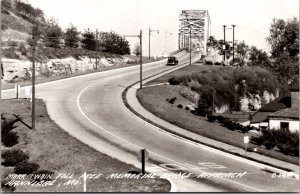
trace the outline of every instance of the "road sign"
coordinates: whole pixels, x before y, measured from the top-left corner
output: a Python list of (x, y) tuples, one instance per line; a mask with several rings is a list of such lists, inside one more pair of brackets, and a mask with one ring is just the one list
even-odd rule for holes
[(249, 136), (244, 136), (244, 143), (247, 144), (248, 144), (250, 140), (249, 141)]
[(144, 151), (144, 161), (147, 161), (149, 158), (149, 152), (145, 149), (140, 149), (142, 150), (138, 151), (137, 155), (137, 159), (141, 162), (142, 162), (143, 153)]

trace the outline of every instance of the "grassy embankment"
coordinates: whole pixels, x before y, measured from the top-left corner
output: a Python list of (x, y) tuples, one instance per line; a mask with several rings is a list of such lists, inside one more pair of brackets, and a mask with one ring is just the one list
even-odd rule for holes
[[(5, 1), (3, 5), (1, 21), (3, 33), (1, 34), (2, 42), (2, 58), (17, 59), (23, 61), (31, 61), (32, 57), (32, 49), (28, 41), (32, 36), (31, 34), (32, 18), (24, 18), (20, 12), (15, 7), (16, 1)], [(96, 57), (101, 58), (120, 59), (125, 57), (130, 60), (124, 64), (115, 64), (108, 66), (103, 66), (99, 65), (98, 69), (90, 69), (82, 71), (81, 70), (71, 73), (63, 73), (60, 75), (55, 75), (51, 74), (51, 71), (42, 73), (47, 75), (37, 77), (36, 82), (37, 84), (61, 79), (81, 75), (113, 69), (131, 66), (139, 64), (139, 57), (137, 56), (128, 55), (122, 56), (114, 54), (102, 52), (103, 51), (98, 52), (94, 51), (74, 48), (54, 48), (46, 47), (42, 41), (39, 41), (36, 51), (36, 63), (44, 63), (52, 59), (62, 59), (72, 57), (78, 60), (82, 57), (88, 57), (94, 61)], [(12, 80), (2, 84), (2, 89), (7, 89), (14, 88), (15, 84), (19, 84), (22, 86), (31, 85), (31, 80)], [(154, 59), (153, 58), (143, 57), (143, 63), (147, 63), (163, 59), (162, 57)], [(5, 63), (4, 65), (4, 73), (6, 70)], [(19, 68), (23, 71), (23, 66)]]
[[(148, 110), (157, 116), (169, 122), (185, 129), (204, 136), (242, 148), (244, 148), (243, 138), (245, 134), (235, 130), (229, 130), (218, 123), (212, 123), (208, 122), (206, 117), (204, 117), (192, 114), (189, 110), (186, 110), (186, 106), (192, 103), (188, 99), (183, 97), (182, 94), (188, 87), (182, 84), (178, 85), (166, 85), (147, 87), (137, 91), (137, 95), (139, 102)], [(219, 66), (195, 65), (191, 65), (161, 77), (146, 84), (149, 85), (168, 82), (171, 77), (182, 77), (194, 74), (213, 71), (217, 72), (224, 67)], [(300, 158), (293, 156), (285, 155), (276, 150), (268, 150), (262, 146), (258, 148), (258, 153), (289, 162), (294, 164), (298, 164)], [(166, 100), (177, 97), (173, 105)], [(258, 147), (257, 145), (250, 143), (248, 147)], [(220, 72), (215, 74), (218, 76), (222, 76), (224, 72)], [(201, 84), (195, 82), (195, 85), (200, 87)], [(210, 79), (215, 79), (213, 75)], [(182, 105), (182, 108), (178, 108), (178, 106)], [(253, 135), (249, 133), (248, 135)], [(191, 81), (192, 84), (194, 81)]]
[[(39, 165), (39, 170), (45, 170), (56, 173), (54, 177), (61, 173), (73, 174), (77, 178), (85, 172), (96, 174), (103, 174), (100, 178), (87, 180), (87, 192), (166, 192), (170, 191), (170, 185), (167, 180), (157, 179), (106, 179), (106, 177), (113, 173), (126, 173), (130, 171), (140, 171), (131, 165), (123, 163), (91, 148), (82, 143), (65, 132), (50, 119), (47, 113), (46, 106), (42, 100), (36, 100), (36, 130), (30, 129), (31, 117), (31, 106), (30, 101), (22, 99), (15, 99), (13, 100), (2, 100), (2, 110), (3, 115), (2, 119), (11, 120), (15, 120), (16, 116), (21, 119), (15, 123), (11, 132), (17, 136), (17, 144), (10, 147), (2, 146), (2, 154), (7, 150), (21, 150), (29, 156), (28, 162), (34, 163)], [(62, 184), (69, 180), (65, 179), (57, 182), (56, 186), (39, 187), (22, 186), (16, 187), (16, 192), (83, 192), (83, 187), (82, 183), (74, 186), (67, 187)], [(14, 173), (14, 167), (4, 167), (2, 159), (2, 182), (9, 173)], [(61, 182), (61, 186), (57, 186)]]

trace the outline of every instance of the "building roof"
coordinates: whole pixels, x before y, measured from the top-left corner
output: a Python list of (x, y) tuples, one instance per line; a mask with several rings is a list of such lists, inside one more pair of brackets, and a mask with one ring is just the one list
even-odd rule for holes
[(251, 116), (251, 120), (250, 123), (254, 123), (267, 122), (268, 120), (268, 115), (269, 115), (274, 112), (256, 112)]
[(268, 119), (268, 115), (270, 115), (272, 113), (291, 107), (291, 97), (289, 96), (282, 96), (284, 97), (279, 97), (262, 107), (256, 112), (251, 116), (251, 123), (255, 123), (266, 122)]
[(214, 115), (220, 115), (229, 119), (232, 121), (237, 122), (244, 122), (249, 121), (250, 115), (250, 113), (245, 113), (234, 112), (230, 113), (218, 113)]
[(271, 118), (288, 118), (299, 119), (299, 108), (286, 108), (288, 109), (284, 109), (271, 114), (267, 117)]
[(282, 96), (284, 97), (279, 97), (275, 99), (271, 102), (262, 107), (257, 111), (259, 112), (275, 112), (286, 108), (290, 108), (291, 106), (291, 97), (289, 96)]

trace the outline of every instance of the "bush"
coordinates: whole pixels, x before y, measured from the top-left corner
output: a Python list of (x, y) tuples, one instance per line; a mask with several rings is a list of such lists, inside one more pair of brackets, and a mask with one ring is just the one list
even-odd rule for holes
[(179, 85), (180, 83), (180, 79), (178, 77), (172, 76), (174, 77), (171, 77), (168, 81), (170, 85)]
[(39, 169), (39, 165), (35, 163), (27, 162), (22, 162), (20, 163), (19, 163), (15, 166), (14, 173), (19, 174), (30, 174), (38, 170)]
[(176, 106), (181, 109), (183, 108), (183, 105), (179, 104)]
[(174, 104), (174, 103), (176, 99), (176, 97), (174, 97), (170, 99), (169, 102), (169, 103)]
[(1, 140), (1, 141), (3, 144), (4, 145), (8, 147), (11, 147), (17, 144), (18, 142), (18, 137), (16, 132), (13, 132), (11, 131), (7, 133), (2, 135)]
[(298, 157), (299, 155), (299, 143), (298, 146), (290, 148), (290, 154), (291, 154)]
[(212, 115), (208, 115), (207, 117), (208, 121), (213, 123), (216, 119), (216, 117)]
[(276, 146), (276, 142), (275, 142), (271, 140), (266, 140), (264, 143), (264, 147), (265, 145), (266, 149), (270, 150), (274, 148)]
[(15, 191), (16, 187), (15, 189), (15, 186), (11, 186), (7, 184), (9, 181), (10, 180), (1, 180), (1, 191), (4, 192), (11, 192)]
[(221, 63), (220, 62), (216, 62), (215, 65), (221, 65)]
[(286, 155), (287, 155), (291, 152), (291, 148), (289, 144), (285, 143), (283, 144), (281, 144), (277, 145), (277, 146), (280, 151), (281, 152)]
[(205, 59), (205, 65), (213, 65), (213, 62), (211, 61), (206, 61)]
[(12, 129), (16, 128), (15, 123), (19, 121), (19, 119), (11, 120), (8, 121), (3, 115), (2, 113), (1, 115), (1, 133), (2, 135), (6, 134), (12, 130)]
[(190, 108), (186, 106), (185, 109), (185, 110), (189, 111), (190, 109)]
[(9, 150), (2, 152), (1, 156), (4, 160), (5, 161), (1, 163), (5, 166), (14, 166), (19, 163), (25, 161), (27, 161), (29, 158), (29, 156), (21, 150), (17, 149), (13, 149), (15, 150)]
[(250, 140), (251, 142), (259, 146), (261, 146), (264, 142), (265, 141), (262, 137), (258, 137), (252, 136)]

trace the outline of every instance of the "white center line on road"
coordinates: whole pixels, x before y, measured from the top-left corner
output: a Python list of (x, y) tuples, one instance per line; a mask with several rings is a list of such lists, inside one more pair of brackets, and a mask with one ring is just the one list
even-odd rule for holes
[[(116, 135), (105, 129), (96, 123), (85, 114), (80, 105), (80, 99), (83, 93), (100, 82), (101, 81), (98, 81), (88, 86), (82, 90), (79, 94), (77, 98), (77, 105), (80, 112), (85, 118), (95, 126), (103, 131), (104, 131), (109, 134), (127, 143), (136, 147), (136, 148), (143, 149), (143, 148), (137, 145), (122, 138)], [(238, 182), (225, 179), (223, 179), (232, 183), (249, 188), (255, 191), (259, 192), (263, 192), (263, 191), (249, 186)], [(152, 153), (156, 155), (178, 164), (182, 165), (184, 165), (174, 160), (161, 155), (150, 150), (148, 150)], [(180, 138), (182, 141), (184, 140)], [(189, 142), (184, 141), (187, 143)], [(129, 109), (128, 111), (130, 112)], [(167, 134), (169, 135), (168, 132)], [(133, 114), (132, 112), (131, 114)]]

